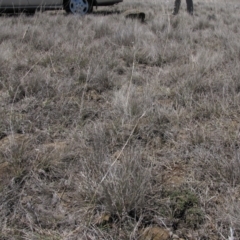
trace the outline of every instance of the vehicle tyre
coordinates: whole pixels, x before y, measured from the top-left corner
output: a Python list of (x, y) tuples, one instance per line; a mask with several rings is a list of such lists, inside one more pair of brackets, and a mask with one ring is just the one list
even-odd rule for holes
[(64, 4), (64, 8), (67, 13), (77, 14), (80, 15), (84, 15), (93, 11), (93, 1), (91, 0), (66, 0)]

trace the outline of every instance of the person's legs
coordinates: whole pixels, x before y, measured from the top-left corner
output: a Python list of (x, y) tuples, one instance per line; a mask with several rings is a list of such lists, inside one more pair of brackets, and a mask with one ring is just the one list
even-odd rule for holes
[(178, 14), (181, 3), (181, 0), (175, 0), (174, 9), (173, 13), (174, 15)]
[(193, 0), (186, 0), (187, 6), (187, 10), (189, 14), (193, 15)]

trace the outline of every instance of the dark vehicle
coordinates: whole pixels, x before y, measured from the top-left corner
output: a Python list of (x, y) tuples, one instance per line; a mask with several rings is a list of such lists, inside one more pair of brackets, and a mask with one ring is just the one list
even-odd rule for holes
[(63, 8), (67, 13), (78, 14), (83, 15), (92, 12), (93, 8), (93, 6), (106, 6), (115, 4), (124, 1), (122, 0), (0, 0), (0, 12), (13, 12), (26, 11), (33, 12), (38, 9), (47, 10), (54, 10), (61, 9)]

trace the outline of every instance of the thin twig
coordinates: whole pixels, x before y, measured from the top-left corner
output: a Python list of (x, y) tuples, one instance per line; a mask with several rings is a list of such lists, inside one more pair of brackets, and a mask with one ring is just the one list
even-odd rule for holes
[[(129, 136), (127, 140), (122, 148), (120, 152), (116, 158), (113, 162), (108, 169), (106, 173), (101, 180), (99, 184), (100, 185), (105, 179), (109, 173), (111, 169), (115, 164), (122, 154), (124, 150), (128, 144), (138, 124), (141, 118), (143, 118), (145, 116), (146, 112), (144, 112), (138, 119)], [(96, 193), (97, 192), (95, 192), (94, 197)]]

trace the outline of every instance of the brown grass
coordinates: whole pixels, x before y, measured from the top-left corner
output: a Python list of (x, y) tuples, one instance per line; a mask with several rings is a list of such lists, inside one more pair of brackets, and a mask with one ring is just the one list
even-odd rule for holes
[[(185, 11), (185, 1), (178, 16), (171, 16), (173, 2), (162, 1), (136, 2), (125, 0), (122, 4), (112, 7), (98, 9), (94, 14), (83, 17), (65, 15), (62, 11), (38, 13), (33, 16), (1, 16), (0, 53), (0, 239), (139, 239), (145, 228), (151, 226), (167, 228), (183, 239), (240, 239), (240, 152), (239, 148), (240, 112), (240, 82), (239, 1), (194, 1), (195, 13), (192, 18)], [(127, 19), (120, 13), (133, 8), (146, 12), (145, 24), (136, 19)]]

